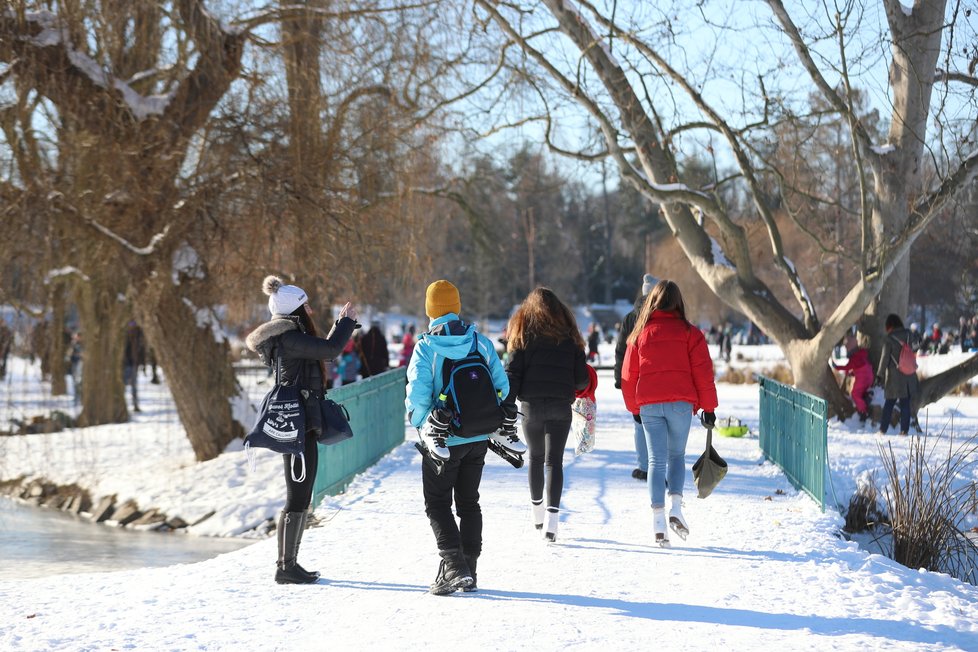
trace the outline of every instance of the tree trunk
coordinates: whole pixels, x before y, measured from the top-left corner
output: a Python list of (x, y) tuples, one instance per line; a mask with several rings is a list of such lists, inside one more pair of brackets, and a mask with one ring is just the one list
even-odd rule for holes
[(972, 357), (941, 373), (921, 381), (919, 395), (913, 397), (913, 412), (916, 413), (919, 408), (939, 399), (958, 386), (974, 377), (978, 372), (978, 355), (973, 355)]
[(793, 346), (781, 347), (788, 350), (788, 361), (793, 373), (794, 386), (800, 390), (824, 399), (827, 403), (828, 416), (844, 419), (854, 413), (854, 407), (839, 382), (836, 374), (826, 361), (828, 356), (820, 353), (811, 341), (796, 342)]
[(52, 318), (50, 328), (51, 337), (48, 348), (45, 354), (49, 356), (49, 362), (48, 367), (51, 373), (51, 390), (53, 395), (58, 396), (67, 394), (66, 374), (67, 370), (66, 358), (65, 317), (66, 293), (63, 283), (55, 281), (49, 296), (49, 304), (52, 309)]
[(122, 373), (122, 365), (124, 341), (124, 328), (128, 315), (125, 303), (119, 300), (120, 292), (105, 279), (97, 279), (93, 277), (89, 283), (84, 284), (78, 294), (77, 301), (80, 323), (84, 338), (82, 378), (82, 410), (77, 422), (80, 427), (127, 422), (129, 417), (125, 400)]
[(157, 275), (144, 283), (138, 292), (134, 292), (134, 307), (150, 348), (154, 350), (197, 460), (204, 461), (215, 458), (221, 454), (229, 442), (244, 435), (242, 425), (233, 419), (231, 401), (241, 393), (230, 359), (228, 342), (224, 339), (217, 340), (210, 326), (188, 306), (168, 277), (161, 279)]

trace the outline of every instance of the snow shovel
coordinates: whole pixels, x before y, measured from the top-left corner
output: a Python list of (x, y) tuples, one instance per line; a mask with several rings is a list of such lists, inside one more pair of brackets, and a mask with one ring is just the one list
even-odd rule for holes
[(712, 445), (712, 434), (713, 430), (712, 426), (707, 426), (707, 433), (706, 450), (692, 466), (692, 473), (695, 485), (698, 491), (698, 497), (702, 499), (708, 497), (727, 473), (728, 468), (727, 464), (719, 455)]

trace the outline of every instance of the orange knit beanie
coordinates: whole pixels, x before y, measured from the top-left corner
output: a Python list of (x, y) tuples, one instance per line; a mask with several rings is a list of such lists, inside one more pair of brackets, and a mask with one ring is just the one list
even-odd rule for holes
[(459, 314), (461, 307), (460, 302), (460, 298), (458, 290), (453, 284), (446, 280), (439, 280), (430, 284), (427, 288), (425, 302), (425, 310), (426, 314), (429, 318), (434, 319), (449, 313)]

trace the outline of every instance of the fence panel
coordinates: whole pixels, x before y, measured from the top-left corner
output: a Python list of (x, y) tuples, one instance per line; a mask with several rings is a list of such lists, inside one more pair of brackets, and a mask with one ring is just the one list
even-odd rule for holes
[(342, 491), (357, 474), (368, 468), (404, 441), (405, 427), (405, 404), (406, 368), (400, 367), (352, 384), (328, 390), (329, 398), (343, 405), (348, 410), (354, 437), (339, 444), (327, 447), (320, 445), (318, 470), (314, 487), (313, 504), (317, 505), (327, 495), (334, 495)]
[(827, 405), (824, 400), (760, 375), (760, 407), (759, 444), (766, 457), (782, 469), (794, 487), (811, 495), (824, 512), (826, 476), (828, 472), (827, 451)]

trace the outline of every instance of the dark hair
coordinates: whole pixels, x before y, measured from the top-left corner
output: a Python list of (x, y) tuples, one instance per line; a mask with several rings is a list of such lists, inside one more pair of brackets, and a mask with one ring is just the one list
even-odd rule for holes
[[(297, 317), (301, 325), (304, 332), (314, 337), (319, 337), (319, 332), (312, 317), (306, 308), (306, 304), (304, 303), (290, 314)], [(325, 360), (317, 360), (320, 369), (323, 383), (325, 387), (328, 378)]]
[(631, 344), (635, 343), (647, 324), (652, 313), (656, 310), (676, 312), (689, 329), (691, 325), (686, 317), (684, 302), (681, 292), (677, 284), (671, 280), (663, 279), (656, 284), (650, 292), (643, 303), (635, 324), (626, 343)]
[(899, 316), (893, 313), (891, 313), (886, 317), (884, 326), (886, 330), (893, 330), (897, 329), (904, 328), (904, 324)]
[(569, 339), (580, 349), (584, 349), (585, 344), (573, 314), (551, 289), (539, 287), (531, 291), (511, 318), (506, 328), (507, 346), (509, 351), (526, 348), (530, 340), (537, 337), (547, 337), (557, 342)]

